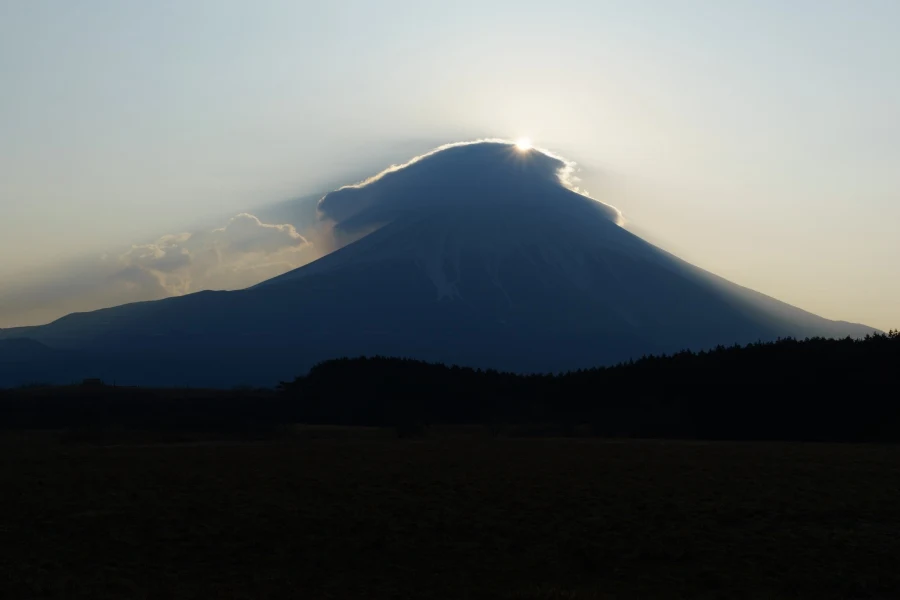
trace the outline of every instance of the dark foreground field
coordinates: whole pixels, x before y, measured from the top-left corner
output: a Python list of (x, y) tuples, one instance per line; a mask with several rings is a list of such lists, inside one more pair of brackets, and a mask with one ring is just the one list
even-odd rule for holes
[(337, 431), (323, 437), (252, 443), (138, 444), (94, 445), (54, 442), (24, 435), (1, 441), (2, 483), (0, 506), (0, 595), (6, 598), (702, 598), (892, 598), (900, 596), (900, 448), (887, 446), (614, 442), (574, 439), (496, 439), (439, 436), (421, 441), (402, 441), (377, 431)]

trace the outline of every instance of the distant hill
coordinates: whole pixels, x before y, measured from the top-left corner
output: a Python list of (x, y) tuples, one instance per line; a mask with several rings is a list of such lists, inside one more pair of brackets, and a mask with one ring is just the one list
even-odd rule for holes
[(26, 337), (61, 352), (58, 359), (38, 358), (26, 368), (0, 365), (0, 385), (23, 383), (24, 378), (63, 382), (96, 375), (133, 384), (230, 386), (243, 383), (269, 385), (330, 358), (351, 355), (386, 355), (519, 372), (554, 372), (605, 365), (634, 357), (787, 337), (859, 337), (876, 330), (866, 326), (827, 320), (730, 282), (692, 266), (625, 230), (617, 210), (574, 191), (566, 180), (568, 165), (563, 160), (536, 150), (522, 151), (505, 142), (451, 146), (369, 180), (325, 195), (318, 205), (319, 216), (348, 238), (363, 237), (313, 263), (246, 291), (210, 292), (71, 315), (45, 326), (0, 333), (0, 337)]

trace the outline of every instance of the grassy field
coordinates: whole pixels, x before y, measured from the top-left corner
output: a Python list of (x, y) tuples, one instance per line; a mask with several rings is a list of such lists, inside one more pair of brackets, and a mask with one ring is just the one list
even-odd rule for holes
[(104, 445), (61, 443), (28, 436), (0, 439), (2, 486), (0, 499), (0, 596), (6, 598), (528, 598), (900, 598), (900, 447), (652, 442), (608, 442), (586, 439), (497, 439), (455, 436), (401, 442), (385, 431), (323, 431), (319, 434), (269, 442), (123, 443)]

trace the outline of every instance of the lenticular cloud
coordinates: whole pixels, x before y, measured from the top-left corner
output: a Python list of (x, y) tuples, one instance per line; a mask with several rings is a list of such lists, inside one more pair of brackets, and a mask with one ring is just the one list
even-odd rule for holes
[[(468, 208), (473, 218), (478, 218), (479, 209), (488, 204), (494, 206), (503, 205), (515, 210), (558, 199), (560, 190), (586, 197), (574, 184), (574, 164), (546, 151), (535, 149), (522, 151), (512, 142), (491, 140), (447, 145), (398, 166), (393, 166), (359, 184), (344, 187), (324, 196), (319, 203), (320, 216), (335, 223), (339, 230), (350, 232), (382, 225), (401, 215), (443, 208)], [(592, 200), (613, 222), (621, 222), (621, 215), (614, 207)]]

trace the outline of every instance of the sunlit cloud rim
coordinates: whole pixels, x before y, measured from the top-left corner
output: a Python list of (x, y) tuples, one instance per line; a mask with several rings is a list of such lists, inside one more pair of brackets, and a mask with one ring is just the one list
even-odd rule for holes
[[(403, 163), (391, 165), (378, 173), (355, 184), (350, 184), (340, 187), (337, 191), (348, 189), (360, 189), (378, 181), (388, 174), (396, 172), (411, 166), (424, 159), (451, 148), (488, 143), (504, 144), (516, 149), (518, 142), (502, 138), (481, 138), (476, 140), (446, 143), (415, 157)], [(617, 225), (624, 226), (626, 222), (622, 212), (616, 207), (594, 198), (584, 189), (577, 186), (578, 179), (575, 174), (578, 164), (548, 149), (532, 145), (528, 152), (539, 152), (563, 164), (557, 172), (560, 184), (571, 191), (599, 203), (615, 212)]]

